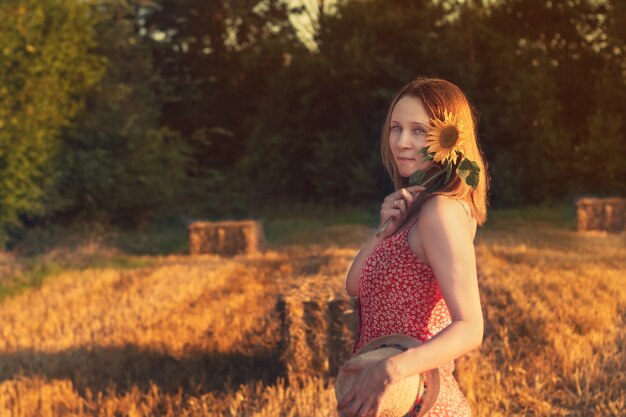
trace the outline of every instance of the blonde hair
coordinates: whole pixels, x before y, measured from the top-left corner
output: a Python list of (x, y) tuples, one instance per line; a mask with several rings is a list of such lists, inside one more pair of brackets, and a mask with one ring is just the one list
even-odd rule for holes
[(455, 85), (448, 81), (442, 79), (418, 76), (399, 91), (394, 97), (389, 107), (381, 136), (381, 153), (382, 161), (393, 182), (395, 190), (408, 187), (408, 179), (400, 175), (389, 144), (390, 126), (391, 115), (398, 101), (405, 96), (415, 97), (421, 100), (429, 117), (444, 120), (444, 110), (454, 113), (464, 122), (470, 134), (468, 141), (464, 147), (464, 154), (468, 159), (477, 163), (480, 168), (479, 182), (475, 190), (454, 174), (453, 179), (442, 189), (429, 194), (422, 199), (418, 206), (436, 195), (444, 195), (464, 200), (469, 203), (472, 217), (476, 219), (478, 225), (483, 225), (487, 218), (488, 194), (490, 187), (490, 180), (487, 170), (489, 165), (479, 147), (477, 133), (478, 113), (470, 104), (464, 93)]

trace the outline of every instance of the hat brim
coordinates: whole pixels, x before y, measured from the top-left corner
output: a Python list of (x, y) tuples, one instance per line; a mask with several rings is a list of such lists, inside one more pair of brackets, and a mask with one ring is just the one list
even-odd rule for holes
[(381, 337), (374, 339), (357, 351), (353, 356), (354, 357), (361, 354), (378, 348), (384, 345), (393, 345), (398, 344), (407, 348), (412, 348), (420, 345), (421, 343), (419, 340), (413, 337), (400, 334), (393, 334), (391, 335), (381, 336)]

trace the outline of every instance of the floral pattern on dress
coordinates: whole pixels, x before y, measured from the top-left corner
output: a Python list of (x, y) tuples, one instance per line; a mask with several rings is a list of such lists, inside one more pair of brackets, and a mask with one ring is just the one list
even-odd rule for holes
[[(441, 293), (433, 270), (413, 253), (408, 243), (408, 233), (415, 220), (411, 224), (378, 244), (366, 259), (359, 278), (359, 308), (358, 315), (359, 323), (358, 336), (353, 348), (354, 353), (374, 339), (385, 335), (396, 334), (408, 335), (425, 342), (449, 325), (451, 321), (451, 316)], [(429, 417), (471, 417), (471, 408), (469, 402), (460, 389), (453, 375), (455, 361), (451, 361), (439, 367), (440, 379), (440, 390), (437, 401), (428, 414)]]

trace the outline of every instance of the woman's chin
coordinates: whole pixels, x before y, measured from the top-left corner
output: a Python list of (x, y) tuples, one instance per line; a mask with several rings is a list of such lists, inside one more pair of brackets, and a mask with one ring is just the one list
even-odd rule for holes
[(423, 170), (427, 167), (422, 167), (416, 166), (410, 169), (400, 169), (399, 172), (402, 177), (408, 177), (415, 173), (415, 172), (419, 170)]

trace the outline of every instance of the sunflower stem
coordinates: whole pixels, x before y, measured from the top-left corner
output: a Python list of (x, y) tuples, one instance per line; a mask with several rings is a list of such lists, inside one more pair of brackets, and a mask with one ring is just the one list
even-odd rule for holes
[(446, 172), (445, 169), (443, 169), (439, 171), (434, 175), (429, 178), (421, 184), (419, 185), (423, 186), (427, 185), (429, 182), (435, 179)]

